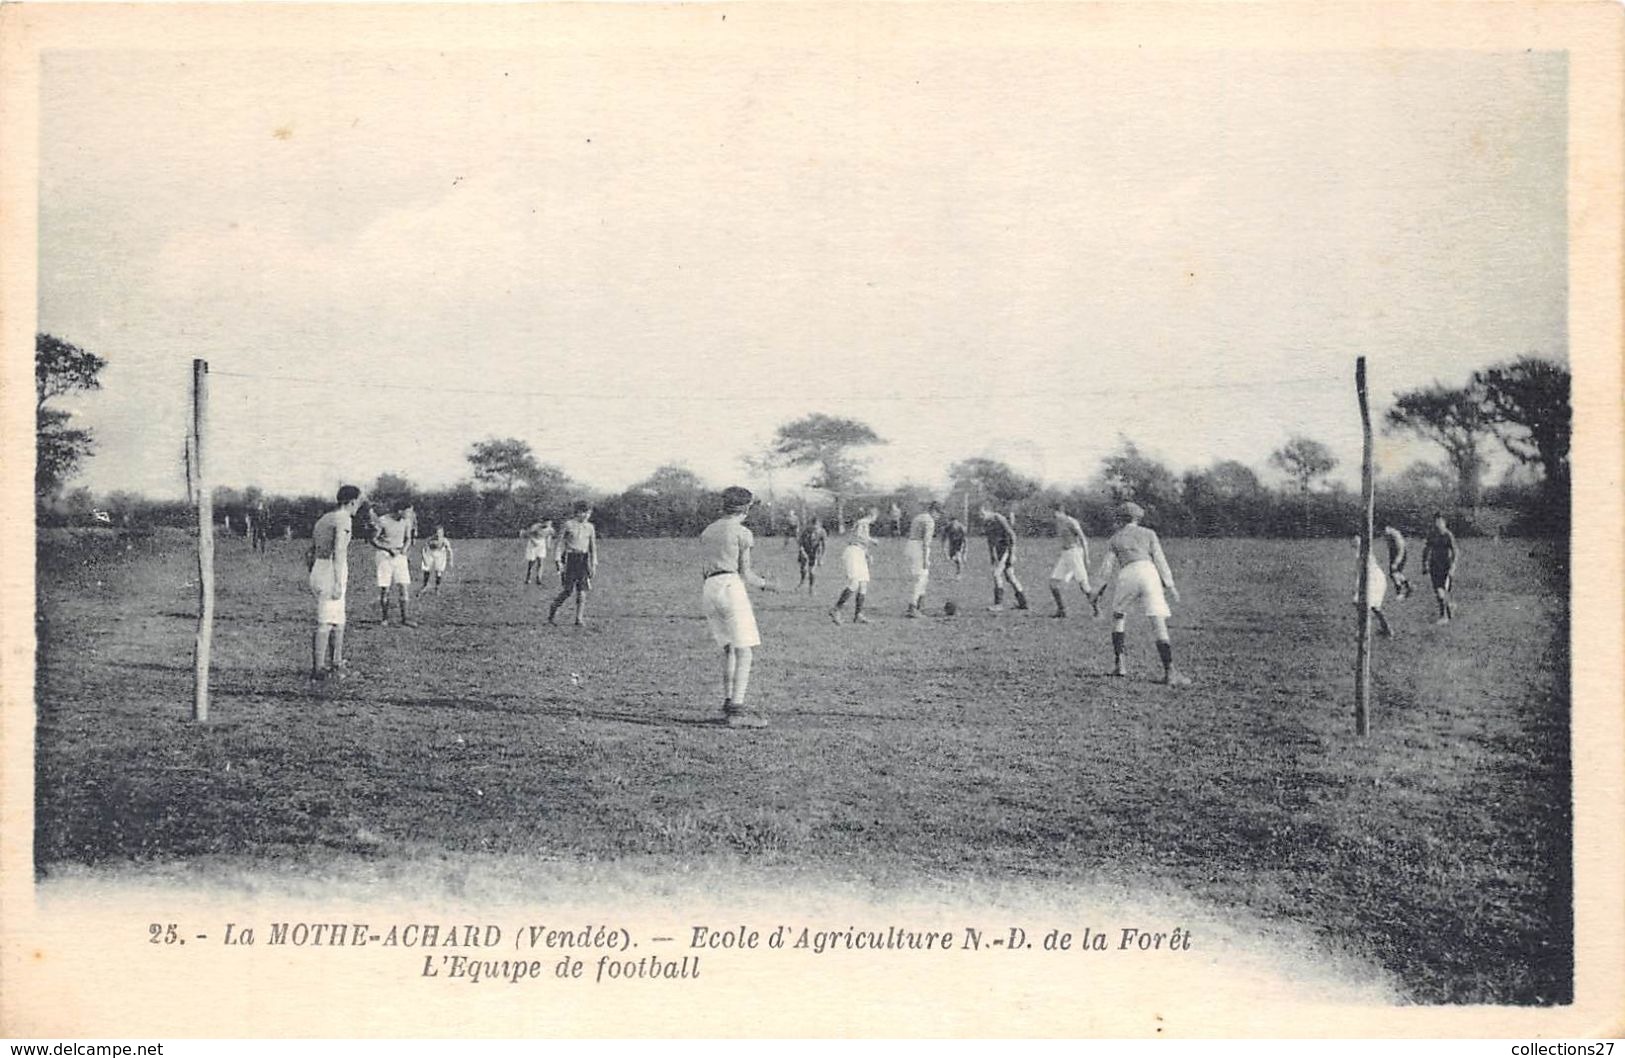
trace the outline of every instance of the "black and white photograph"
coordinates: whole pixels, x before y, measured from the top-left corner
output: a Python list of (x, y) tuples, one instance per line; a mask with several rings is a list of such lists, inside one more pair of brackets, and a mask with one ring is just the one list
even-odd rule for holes
[[(6, 444), (4, 1037), (1616, 1036), (1625, 1030), (1621, 852), (1619, 198), (1620, 9), (1606, 5), (1293, 5), (720, 5), (7, 7), (3, 122), (7, 266), (2, 270)], [(27, 441), (23, 363), (32, 342), (36, 408)]]

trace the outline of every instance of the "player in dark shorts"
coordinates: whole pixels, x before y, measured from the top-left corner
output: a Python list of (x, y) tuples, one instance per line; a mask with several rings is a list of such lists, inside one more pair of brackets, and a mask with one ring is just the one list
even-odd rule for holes
[(575, 626), (585, 625), (584, 613), (586, 596), (590, 591), (598, 563), (598, 551), (595, 527), (591, 521), (593, 511), (592, 504), (582, 499), (574, 504), (572, 517), (564, 522), (559, 534), (559, 547), (557, 565), (561, 572), (562, 589), (550, 605), (547, 619), (549, 624), (554, 624), (558, 610), (574, 595), (575, 601)]
[(1400, 600), (1407, 598), (1412, 594), (1412, 587), (1404, 572), (1408, 556), (1407, 543), (1402, 533), (1385, 520), (1380, 523), (1383, 540), (1387, 546), (1388, 554), (1387, 574)]
[(827, 547), (827, 533), (822, 524), (820, 517), (815, 516), (809, 525), (802, 529), (798, 536), (798, 562), (800, 570), (800, 579), (798, 583), (798, 591), (802, 583), (806, 585), (810, 595), (814, 590), (816, 570), (821, 563)]
[(954, 564), (956, 580), (962, 576), (964, 566), (968, 534), (965, 524), (958, 518), (952, 518), (945, 527), (944, 532), (948, 558)]
[(1453, 585), (1453, 574), (1458, 558), (1458, 551), (1454, 535), (1448, 528), (1445, 515), (1438, 512), (1434, 518), (1434, 524), (1426, 539), (1423, 552), (1423, 572), (1431, 578), (1439, 613), (1436, 624), (1448, 623), (1454, 618), (1453, 605), (1450, 596)]
[(1004, 588), (1007, 583), (1013, 591), (1017, 610), (1028, 610), (1029, 606), (1024, 590), (1016, 576), (1014, 570), (1016, 536), (1012, 524), (1004, 515), (983, 504), (979, 512), (984, 522), (992, 569), (994, 600), (988, 611), (996, 613), (1003, 611)]

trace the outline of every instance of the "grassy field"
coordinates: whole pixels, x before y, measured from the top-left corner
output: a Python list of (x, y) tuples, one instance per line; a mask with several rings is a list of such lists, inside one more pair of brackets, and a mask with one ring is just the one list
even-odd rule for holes
[[(213, 722), (188, 723), (196, 572), (184, 538), (133, 543), (47, 541), (41, 545), (36, 857), (39, 869), (219, 858), (250, 864), (475, 853), (668, 867), (740, 861), (770, 872), (820, 871), (896, 882), (977, 878), (1173, 887), (1220, 907), (1297, 927), (1392, 974), (1414, 1002), (1552, 1004), (1570, 999), (1572, 958), (1567, 608), (1549, 558), (1522, 542), (1466, 541), (1458, 588), (1460, 620), (1437, 629), (1424, 595), (1388, 607), (1398, 638), (1376, 643), (1374, 734), (1352, 736), (1352, 558), (1347, 542), (1171, 541), (1167, 549), (1185, 595), (1172, 627), (1189, 690), (1153, 685), (1158, 663), (1143, 624), (1130, 627), (1131, 680), (1109, 680), (1109, 629), (1072, 595), (1070, 620), (1048, 620), (1049, 541), (1029, 541), (1020, 568), (1034, 611), (989, 616), (985, 550), (957, 584), (938, 566), (930, 609), (952, 596), (965, 608), (956, 619), (903, 620), (906, 584), (900, 545), (889, 543), (877, 565), (869, 627), (833, 626), (824, 613), (839, 585), (833, 563), (816, 596), (756, 595), (764, 638), (751, 695), (774, 721), (764, 733), (718, 727), (718, 660), (697, 610), (699, 585), (692, 541), (608, 541), (586, 629), (544, 625), (548, 589), (524, 588), (519, 541), (463, 541), (445, 591), (420, 599), (420, 629), (378, 628), (369, 556), (356, 549), (351, 582), (349, 656), (357, 678), (313, 693), (305, 678), (311, 622), (299, 541), (256, 556), (239, 540), (221, 542)], [(793, 552), (772, 538), (759, 547), (758, 566), (794, 584)]]

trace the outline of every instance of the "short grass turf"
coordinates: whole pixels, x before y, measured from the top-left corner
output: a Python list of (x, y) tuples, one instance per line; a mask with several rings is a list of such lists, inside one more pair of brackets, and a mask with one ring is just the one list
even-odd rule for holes
[[(899, 541), (887, 541), (876, 564), (867, 626), (833, 625), (825, 614), (840, 586), (837, 559), (822, 569), (816, 594), (754, 595), (764, 638), (750, 696), (773, 720), (763, 733), (719, 728), (719, 655), (700, 616), (697, 547), (689, 540), (608, 540), (584, 629), (543, 623), (555, 582), (525, 587), (519, 541), (463, 541), (443, 591), (415, 597), (420, 628), (379, 627), (370, 553), (358, 545), (351, 559), (349, 682), (313, 690), (306, 677), (312, 614), (299, 542), (274, 542), (266, 555), (235, 539), (220, 542), (212, 716), (207, 726), (189, 722), (196, 564), (186, 537), (155, 537), (124, 544), (107, 537), (41, 539), (38, 578), (36, 870), (223, 858), (252, 866), (361, 856), (386, 860), (474, 851), (555, 861), (677, 866), (740, 860), (756, 869), (902, 880), (1003, 879), (1175, 887), (1212, 904), (1304, 927), (1337, 949), (1387, 969), (1415, 1002), (1557, 1004), (1572, 998), (1571, 843), (1567, 603), (1559, 553), (1524, 541), (1464, 541), (1456, 624), (1435, 628), (1427, 590), (1387, 606), (1398, 638), (1375, 642), (1373, 734), (1352, 735), (1353, 559), (1347, 542), (1168, 541), (1183, 596), (1172, 625), (1179, 662), (1196, 684), (1176, 691), (1150, 682), (1160, 669), (1144, 622), (1130, 624), (1131, 679), (1111, 680), (1109, 630), (1069, 588), (1070, 619), (1049, 620), (1050, 541), (1028, 541), (1018, 564), (1034, 609), (993, 616), (985, 553), (976, 549), (962, 581), (938, 557), (926, 620), (903, 619), (908, 581)], [(788, 587), (796, 582), (794, 550), (763, 539), (757, 565)]]

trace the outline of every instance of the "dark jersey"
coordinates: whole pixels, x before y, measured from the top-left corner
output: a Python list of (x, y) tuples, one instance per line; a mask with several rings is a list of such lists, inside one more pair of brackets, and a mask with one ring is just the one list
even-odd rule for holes
[(798, 539), (800, 549), (802, 553), (810, 557), (816, 557), (825, 549), (827, 541), (827, 532), (820, 526), (808, 526), (800, 532)]
[(1456, 558), (1456, 542), (1453, 533), (1448, 530), (1433, 529), (1428, 535), (1423, 552), (1423, 564), (1425, 570), (1443, 573), (1449, 571)]
[(944, 536), (946, 540), (949, 554), (954, 555), (964, 550), (967, 537), (967, 529), (957, 521), (948, 524), (944, 530)]
[(1013, 550), (1015, 539), (1013, 528), (1005, 516), (996, 512), (987, 520), (986, 535), (990, 555), (996, 558), (1009, 554)]

